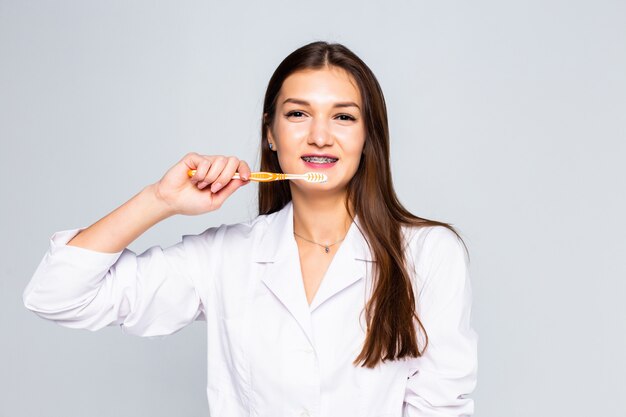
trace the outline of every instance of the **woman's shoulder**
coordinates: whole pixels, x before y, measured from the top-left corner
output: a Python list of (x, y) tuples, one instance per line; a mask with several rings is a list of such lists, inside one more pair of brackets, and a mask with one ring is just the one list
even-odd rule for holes
[(406, 243), (409, 242), (414, 244), (418, 243), (423, 244), (426, 239), (433, 240), (449, 240), (457, 237), (455, 233), (449, 228), (441, 225), (425, 224), (421, 225), (417, 224), (404, 224), (400, 227)]
[(460, 237), (452, 229), (442, 225), (409, 225), (401, 227), (405, 238), (406, 248), (416, 262), (430, 261), (443, 258), (448, 259), (458, 257), (463, 253), (464, 246)]
[(407, 259), (414, 274), (414, 289), (419, 295), (424, 287), (438, 288), (447, 293), (455, 288), (462, 288), (467, 278), (469, 255), (460, 237), (450, 228), (440, 225), (427, 225), (406, 228), (411, 233), (407, 245)]

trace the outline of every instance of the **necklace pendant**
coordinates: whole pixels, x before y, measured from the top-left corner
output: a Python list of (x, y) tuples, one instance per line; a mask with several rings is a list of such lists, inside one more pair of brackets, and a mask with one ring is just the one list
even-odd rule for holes
[(325, 253), (329, 253), (329, 249), (330, 250), (328, 246), (326, 246), (325, 249)]

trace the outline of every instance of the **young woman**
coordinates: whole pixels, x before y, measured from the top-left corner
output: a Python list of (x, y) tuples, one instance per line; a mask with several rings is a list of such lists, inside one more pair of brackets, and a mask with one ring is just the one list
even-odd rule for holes
[[(471, 297), (467, 252), (461, 239), (450, 225), (412, 215), (399, 203), (392, 185), (389, 161), (389, 136), (384, 96), (374, 75), (361, 59), (341, 44), (315, 42), (299, 48), (284, 59), (271, 78), (265, 96), (261, 137), (261, 171), (295, 173), (320, 172), (328, 175), (328, 182), (283, 181), (259, 184), (259, 216), (248, 222), (209, 228), (198, 235), (184, 235), (178, 244), (165, 249), (155, 245), (138, 256), (126, 247), (155, 223), (175, 214), (195, 215), (217, 210), (232, 193), (249, 182), (250, 167), (236, 157), (187, 154), (158, 181), (91, 226), (53, 233), (50, 248), (24, 291), (25, 307), (66, 327), (95, 330), (117, 324), (127, 333), (148, 337), (174, 333), (195, 320), (206, 320), (208, 339), (208, 403), (212, 416), (412, 416), (468, 416), (474, 414), (474, 401), (467, 396), (475, 389), (477, 366), (477, 335), (470, 323)], [(238, 172), (243, 180), (230, 179)], [(186, 172), (197, 170), (191, 179)]]

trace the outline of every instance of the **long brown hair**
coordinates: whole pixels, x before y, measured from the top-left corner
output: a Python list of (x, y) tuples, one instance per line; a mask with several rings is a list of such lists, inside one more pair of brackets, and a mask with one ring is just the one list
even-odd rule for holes
[[(363, 362), (363, 366), (373, 368), (381, 361), (421, 356), (428, 345), (428, 337), (425, 329), (416, 313), (416, 301), (406, 263), (401, 230), (401, 225), (411, 225), (420, 227), (439, 225), (449, 228), (460, 238), (456, 230), (449, 224), (415, 216), (400, 204), (393, 187), (389, 159), (389, 135), (386, 105), (381, 87), (369, 67), (355, 54), (342, 44), (317, 41), (298, 48), (283, 60), (272, 75), (264, 97), (260, 171), (282, 172), (277, 156), (269, 149), (267, 134), (274, 120), (276, 109), (276, 101), (284, 80), (293, 73), (301, 70), (337, 67), (346, 70), (357, 82), (362, 100), (366, 136), (363, 151), (357, 172), (348, 184), (346, 207), (353, 220), (357, 214), (362, 227), (360, 231), (368, 242), (376, 267), (375, 277), (372, 295), (365, 307), (368, 329), (363, 349), (353, 363)], [(258, 198), (260, 215), (273, 213), (283, 208), (292, 199), (288, 181), (268, 182), (259, 184)], [(424, 334), (424, 347), (419, 349), (414, 318)]]

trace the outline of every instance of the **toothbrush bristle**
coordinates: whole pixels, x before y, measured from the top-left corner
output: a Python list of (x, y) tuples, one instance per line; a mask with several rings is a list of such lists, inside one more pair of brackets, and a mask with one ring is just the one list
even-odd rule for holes
[(312, 182), (319, 183), (323, 183), (328, 181), (327, 175), (322, 173), (313, 172), (309, 172), (308, 174), (307, 172), (307, 181)]

